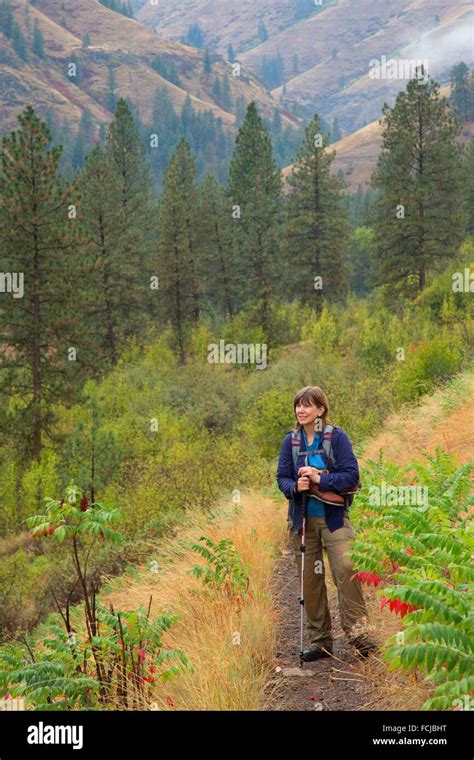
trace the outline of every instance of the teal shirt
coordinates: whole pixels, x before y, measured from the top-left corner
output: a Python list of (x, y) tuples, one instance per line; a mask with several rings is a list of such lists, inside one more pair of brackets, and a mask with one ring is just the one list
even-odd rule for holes
[[(325, 516), (324, 505), (321, 501), (311, 494), (308, 498), (308, 507), (307, 512), (308, 516)], [(302, 428), (302, 445), (306, 451), (320, 448), (320, 442), (321, 436), (315, 433), (312, 444), (308, 447), (304, 428)], [(320, 454), (312, 454), (308, 456), (308, 465), (320, 469), (325, 469), (326, 465), (324, 460)]]

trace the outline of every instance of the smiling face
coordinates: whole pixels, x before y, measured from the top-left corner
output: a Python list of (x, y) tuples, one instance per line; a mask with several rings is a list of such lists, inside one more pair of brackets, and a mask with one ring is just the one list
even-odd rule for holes
[(297, 428), (304, 425), (308, 431), (313, 425), (315, 432), (322, 430), (327, 422), (327, 416), (329, 409), (328, 399), (322, 389), (317, 386), (306, 386), (297, 393), (294, 399), (294, 411), (297, 422)]
[(312, 403), (302, 401), (295, 406), (295, 412), (298, 422), (303, 426), (312, 424), (317, 418), (322, 416), (325, 410), (325, 406), (317, 406)]

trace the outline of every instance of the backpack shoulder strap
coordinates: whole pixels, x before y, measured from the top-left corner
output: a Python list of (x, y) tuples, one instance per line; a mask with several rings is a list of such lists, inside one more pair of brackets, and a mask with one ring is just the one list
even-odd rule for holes
[(296, 469), (297, 460), (300, 449), (301, 443), (301, 431), (294, 431), (293, 429), (291, 437), (292, 454), (294, 469)]
[(333, 434), (336, 429), (336, 427), (330, 424), (326, 424), (323, 433), (322, 443), (322, 447), (327, 458), (331, 462), (332, 466), (336, 467), (336, 461), (333, 453), (332, 444), (332, 440)]
[[(336, 467), (336, 461), (332, 449), (332, 436), (335, 429), (335, 426), (327, 424), (324, 429), (321, 446), (324, 453), (333, 466)], [(294, 469), (296, 469), (298, 455), (311, 453), (312, 452), (301, 451), (301, 443), (302, 439), (301, 430), (297, 431), (291, 431), (291, 444)]]

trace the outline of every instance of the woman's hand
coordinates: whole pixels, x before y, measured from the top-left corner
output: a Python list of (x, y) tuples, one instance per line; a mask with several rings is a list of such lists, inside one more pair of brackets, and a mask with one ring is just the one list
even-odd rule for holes
[(308, 466), (300, 468), (299, 473), (298, 472), (300, 478), (304, 477), (308, 477), (313, 484), (319, 484), (320, 480), (320, 473), (318, 469)]
[(308, 476), (303, 476), (305, 477), (299, 477), (297, 481), (297, 490), (298, 494), (300, 492), (309, 490), (310, 481)]

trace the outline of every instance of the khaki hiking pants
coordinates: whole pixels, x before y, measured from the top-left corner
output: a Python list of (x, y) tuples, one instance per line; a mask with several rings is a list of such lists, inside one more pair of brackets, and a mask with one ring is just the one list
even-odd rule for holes
[[(328, 603), (323, 556), (323, 549), (325, 549), (334, 583), (337, 589), (341, 623), (344, 632), (350, 641), (365, 631), (368, 623), (368, 615), (359, 580), (355, 577), (351, 582), (350, 577), (354, 572), (351, 560), (347, 554), (352, 540), (355, 536), (355, 531), (346, 515), (343, 526), (332, 533), (327, 526), (324, 515), (306, 518), (304, 576), (304, 604), (308, 628), (310, 636), (311, 648), (324, 647), (331, 651), (333, 643), (331, 618)], [(293, 534), (291, 519), (288, 524), (288, 539), (294, 550), (299, 579), (301, 585), (301, 533)]]

